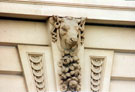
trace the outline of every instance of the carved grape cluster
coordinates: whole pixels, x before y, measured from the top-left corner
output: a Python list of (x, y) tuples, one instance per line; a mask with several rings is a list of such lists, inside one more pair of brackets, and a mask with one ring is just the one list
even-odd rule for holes
[(73, 52), (68, 52), (70, 51), (65, 50), (61, 60), (59, 63), (59, 65), (58, 65), (61, 69), (59, 73), (60, 79), (61, 91), (64, 92), (69, 91), (67, 92), (71, 92), (80, 91), (81, 90), (80, 79), (81, 75), (80, 72), (81, 68), (79, 64), (79, 59), (77, 55), (73, 55)]

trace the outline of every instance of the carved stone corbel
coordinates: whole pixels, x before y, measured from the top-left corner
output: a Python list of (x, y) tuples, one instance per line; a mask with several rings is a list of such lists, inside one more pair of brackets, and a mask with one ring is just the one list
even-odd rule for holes
[(53, 16), (54, 17), (50, 17), (49, 22), (50, 22), (52, 26), (50, 30), (51, 36), (51, 42), (53, 54), (54, 63), (55, 69), (55, 73), (57, 77), (56, 79), (57, 85), (57, 91), (63, 91), (61, 92), (72, 91), (70, 92), (77, 91), (81, 91), (81, 63), (83, 60), (83, 52), (84, 46), (83, 48), (84, 38), (84, 31), (85, 19), (83, 18), (64, 17), (63, 17)]

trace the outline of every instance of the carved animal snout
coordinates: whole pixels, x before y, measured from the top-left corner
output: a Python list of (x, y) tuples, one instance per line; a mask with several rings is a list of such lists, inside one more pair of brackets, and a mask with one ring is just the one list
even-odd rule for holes
[(77, 38), (70, 38), (70, 41), (75, 44), (76, 42), (77, 44)]

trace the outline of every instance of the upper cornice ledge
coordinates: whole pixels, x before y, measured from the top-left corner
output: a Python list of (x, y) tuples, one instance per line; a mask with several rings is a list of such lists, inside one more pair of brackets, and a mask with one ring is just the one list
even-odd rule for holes
[(4, 2), (17, 3), (33, 4), (42, 5), (46, 5), (61, 6), (69, 7), (88, 8), (95, 8), (102, 9), (121, 10), (135, 11), (135, 2), (131, 1), (122, 1), (118, 2), (117, 0), (117, 2), (115, 1), (111, 2), (113, 1), (104, 2), (106, 1), (101, 1), (99, 2), (98, 0), (98, 2), (86, 0), (79, 0), (75, 1), (71, 0), (1, 0), (0, 2)]

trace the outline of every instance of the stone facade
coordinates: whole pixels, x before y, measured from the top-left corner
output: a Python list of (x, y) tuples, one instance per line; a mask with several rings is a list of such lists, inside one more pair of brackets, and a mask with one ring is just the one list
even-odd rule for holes
[(100, 3), (92, 1), (86, 0), (85, 2), (82, 0), (75, 1), (71, 0), (66, 1), (56, 0), (47, 1), (45, 0), (17, 0), (15, 1), (7, 0), (0, 3), (0, 53), (0, 92), (20, 92), (82, 92), (134, 92), (135, 90), (134, 82), (135, 78), (135, 68), (134, 70), (135, 62), (135, 42), (134, 44), (135, 36), (135, 17), (134, 13), (135, 9), (134, 2), (124, 1), (120, 3), (110, 2), (104, 2)]

